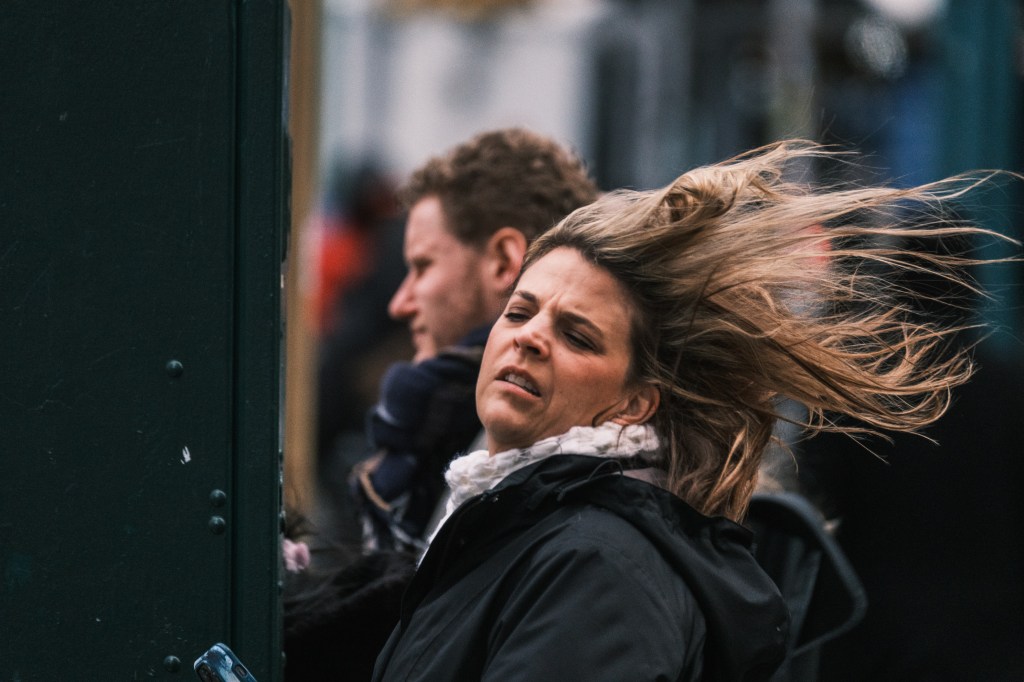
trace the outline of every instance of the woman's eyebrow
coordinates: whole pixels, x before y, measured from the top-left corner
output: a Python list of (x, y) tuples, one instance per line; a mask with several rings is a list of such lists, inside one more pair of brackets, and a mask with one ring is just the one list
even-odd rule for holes
[[(595, 340), (601, 340), (604, 336), (603, 332), (600, 327), (583, 315), (570, 311), (562, 310), (558, 314), (570, 323), (587, 328), (593, 334), (597, 337)], [(528, 303), (535, 306), (539, 305), (539, 300), (535, 294), (525, 290), (517, 290), (512, 294), (512, 298), (517, 297), (524, 299)]]
[(571, 323), (575, 325), (585, 327), (596, 337), (594, 340), (602, 340), (604, 336), (602, 329), (585, 316), (569, 311), (563, 311), (559, 314)]
[(527, 302), (536, 305), (538, 301), (537, 297), (533, 294), (527, 291), (521, 290), (517, 290), (512, 293), (512, 297), (519, 297), (523, 299)]

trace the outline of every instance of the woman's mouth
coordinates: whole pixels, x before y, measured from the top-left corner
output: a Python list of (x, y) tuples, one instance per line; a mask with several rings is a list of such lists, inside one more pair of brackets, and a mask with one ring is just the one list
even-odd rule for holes
[(501, 377), (502, 380), (515, 385), (526, 391), (532, 395), (539, 397), (540, 393), (530, 380), (522, 376), (511, 372), (509, 372)]

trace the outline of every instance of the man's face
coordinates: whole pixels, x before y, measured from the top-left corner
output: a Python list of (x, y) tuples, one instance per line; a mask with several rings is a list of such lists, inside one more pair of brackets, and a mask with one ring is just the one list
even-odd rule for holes
[(436, 356), (440, 349), (453, 344), (474, 328), (491, 321), (491, 314), (485, 293), (483, 252), (458, 240), (447, 228), (441, 202), (436, 196), (427, 196), (412, 206), (406, 225), (404, 253), (409, 272), (389, 303), (388, 312), (394, 319), (408, 322), (416, 352), (415, 362)]

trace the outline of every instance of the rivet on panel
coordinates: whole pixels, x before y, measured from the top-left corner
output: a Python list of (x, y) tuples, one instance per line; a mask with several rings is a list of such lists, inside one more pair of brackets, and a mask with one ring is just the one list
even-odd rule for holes
[(218, 508), (222, 507), (226, 504), (227, 496), (223, 490), (215, 489), (210, 493), (209, 500), (211, 505)]
[(175, 673), (179, 671), (181, 666), (181, 662), (179, 658), (172, 655), (170, 655), (164, 658), (163, 665), (164, 669), (170, 672)]
[(165, 369), (168, 375), (173, 378), (177, 378), (183, 375), (184, 369), (182, 363), (177, 360), (170, 360), (166, 365)]
[(212, 516), (209, 521), (209, 527), (212, 533), (219, 535), (224, 533), (227, 525), (226, 520), (220, 516)]

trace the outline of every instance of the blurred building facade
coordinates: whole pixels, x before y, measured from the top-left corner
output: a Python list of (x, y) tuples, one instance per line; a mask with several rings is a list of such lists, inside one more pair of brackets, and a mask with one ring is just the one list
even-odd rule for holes
[(382, 157), (400, 172), (483, 128), (525, 123), (576, 145), (609, 185), (648, 186), (664, 182), (688, 167), (717, 159), (779, 137), (828, 136), (879, 154), (897, 176), (911, 178), (905, 168), (917, 169), (915, 179), (983, 165), (1011, 166), (1020, 154), (1013, 126), (1020, 121), (1020, 1), (1009, 0), (665, 0), (325, 0), (321, 154), (324, 167), (335, 154)]

